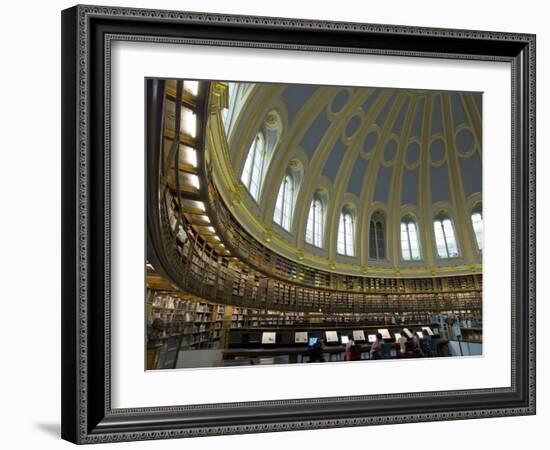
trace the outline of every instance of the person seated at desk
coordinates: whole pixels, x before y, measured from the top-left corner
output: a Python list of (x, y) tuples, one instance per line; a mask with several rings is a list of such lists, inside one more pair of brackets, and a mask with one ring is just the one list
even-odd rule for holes
[(147, 333), (148, 341), (156, 341), (165, 335), (165, 325), (162, 319), (156, 317), (151, 324), (147, 326)]
[(405, 358), (406, 356), (406, 348), (407, 338), (403, 335), (405, 334), (401, 334), (398, 340), (398, 342), (400, 350), (400, 356), (401, 358)]
[(350, 338), (345, 345), (345, 352), (344, 359), (345, 361), (349, 361), (353, 360), (352, 357), (352, 349), (354, 345), (354, 341)]
[(324, 347), (324, 343), (322, 338), (318, 338), (317, 340), (310, 351), (310, 362), (325, 362), (323, 353)]
[(357, 361), (361, 360), (361, 347), (358, 343), (354, 342), (352, 347), (351, 350), (351, 361)]
[(424, 356), (424, 354), (421, 347), (420, 340), (416, 334), (415, 334), (412, 339), (412, 356), (415, 357), (420, 357)]
[(372, 344), (371, 346), (370, 353), (371, 359), (381, 359), (381, 346), (383, 342), (382, 334), (378, 333), (377, 332), (376, 339)]
[(422, 331), (423, 337), (420, 344), (422, 352), (423, 352), (424, 356), (429, 357), (433, 357), (430, 342), (432, 338), (431, 337), (427, 330), (423, 329), (425, 330)]

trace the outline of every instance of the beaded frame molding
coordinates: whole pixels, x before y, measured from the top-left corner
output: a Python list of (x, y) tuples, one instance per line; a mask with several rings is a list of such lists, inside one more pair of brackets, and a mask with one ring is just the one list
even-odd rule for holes
[[(264, 17), (227, 15), (78, 5), (62, 12), (62, 437), (77, 444), (339, 427), (535, 414), (535, 35)], [(323, 398), (127, 409), (111, 408), (110, 304), (110, 86), (111, 44), (116, 40), (184, 44), (388, 55), (509, 62), (512, 74), (512, 193), (512, 260), (511, 387), (501, 388)]]

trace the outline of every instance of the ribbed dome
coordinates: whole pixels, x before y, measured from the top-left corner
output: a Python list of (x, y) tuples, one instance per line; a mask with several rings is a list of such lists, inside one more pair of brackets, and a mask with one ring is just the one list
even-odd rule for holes
[[(211, 103), (216, 114), (210, 117), (208, 148), (210, 158), (217, 169), (213, 173), (221, 193), (235, 216), (250, 233), (280, 254), (312, 266), (352, 274), (374, 274), (390, 276), (410, 276), (481, 272), (481, 253), (472, 224), (472, 213), (481, 209), (482, 167), (481, 138), (481, 93), (277, 84), (216, 83)], [(260, 134), (267, 154), (257, 195), (242, 181), (249, 154)], [(276, 211), (281, 184), (287, 175), (293, 177), (293, 202), (288, 226), (282, 226)], [(456, 252), (447, 248), (448, 255), (441, 257), (433, 222), (439, 218), (449, 219), (456, 240)], [(315, 245), (307, 239), (309, 212), (316, 197), (324, 211), (322, 240)], [(345, 211), (353, 218), (353, 249), (346, 255), (339, 251), (337, 234)], [(417, 253), (404, 254), (403, 225), (413, 221), (418, 245)]]

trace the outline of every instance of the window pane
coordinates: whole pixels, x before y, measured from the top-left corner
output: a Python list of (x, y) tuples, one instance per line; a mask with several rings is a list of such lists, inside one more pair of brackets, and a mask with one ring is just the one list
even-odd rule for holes
[(376, 222), (376, 229), (377, 245), (378, 259), (384, 259), (385, 257), (385, 246), (384, 233), (383, 226), (382, 222)]
[(341, 214), (339, 223), (338, 232), (337, 246), (337, 250), (339, 254), (346, 254), (346, 240), (345, 233), (346, 235), (345, 226), (345, 218), (344, 214)]
[(415, 222), (409, 222), (407, 226), (408, 230), (409, 240), (411, 252), (411, 257), (414, 261), (420, 259), (419, 245), (418, 240), (416, 226)]
[(182, 113), (181, 117), (182, 125), (182, 131), (188, 135), (192, 138), (196, 138), (196, 117), (195, 112), (187, 108), (182, 107)]
[(401, 240), (402, 256), (404, 260), (409, 260), (411, 259), (411, 255), (409, 242), (407, 229), (407, 225), (403, 222), (401, 224)]
[(263, 136), (260, 132), (256, 137), (249, 151), (243, 172), (240, 179), (247, 188), (254, 199), (258, 200), (263, 179), (265, 162), (264, 140)]
[(293, 203), (293, 180), (288, 174), (285, 178), (284, 183), (283, 193), (284, 195), (282, 205), (282, 226), (288, 231), (290, 231), (291, 220)]
[(458, 252), (453, 228), (450, 219), (444, 219), (443, 222), (443, 228), (447, 244), (448, 251), (450, 257), (454, 257), (458, 256)]
[(285, 182), (284, 180), (281, 184), (277, 198), (275, 207), (274, 216), (274, 221), (280, 225), (282, 225), (283, 210), (283, 206), (284, 188)]
[(314, 202), (314, 244), (318, 247), (322, 247), (323, 221), (323, 217), (322, 204), (317, 198)]
[(437, 219), (434, 223), (434, 231), (438, 256), (442, 258), (448, 258), (449, 256), (447, 252), (447, 247), (446, 247), (444, 234), (442, 222)]
[(353, 216), (349, 213), (344, 215), (345, 225), (346, 248), (346, 254), (349, 256), (354, 256), (354, 243), (353, 220)]
[(306, 242), (312, 244), (314, 243), (313, 239), (314, 219), (314, 201), (312, 201), (309, 212), (306, 230)]
[(372, 260), (377, 258), (376, 245), (376, 241), (375, 226), (373, 221), (370, 222), (369, 233), (369, 256)]
[(249, 151), (241, 177), (241, 180), (246, 187), (249, 188), (252, 170), (252, 168), (254, 157), (256, 140), (255, 140), (252, 145)]
[(471, 216), (472, 223), (476, 237), (478, 247), (481, 252), (483, 249), (483, 223), (481, 214), (476, 212)]
[(261, 184), (264, 165), (264, 154), (263, 149), (258, 146), (255, 153), (256, 153), (252, 170), (250, 186), (250, 192), (256, 201), (259, 197), (260, 188)]
[(234, 111), (236, 103), (237, 91), (238, 83), (229, 83), (228, 88), (228, 108), (222, 110), (222, 118), (226, 134), (228, 134)]
[(251, 180), (249, 189), (250, 193), (255, 200), (259, 199), (258, 198), (259, 190), (258, 178), (253, 175)]

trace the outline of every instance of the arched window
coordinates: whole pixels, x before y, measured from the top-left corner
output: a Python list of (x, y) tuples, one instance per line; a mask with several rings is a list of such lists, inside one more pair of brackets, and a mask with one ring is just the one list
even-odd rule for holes
[(270, 111), (267, 115), (259, 131), (253, 141), (249, 150), (241, 176), (241, 181), (246, 187), (253, 198), (258, 202), (260, 198), (262, 187), (271, 158), (276, 148), (280, 141), (282, 129), (282, 123), (280, 117), (276, 111)]
[(479, 251), (482, 252), (483, 250), (483, 246), (484, 242), (483, 237), (483, 226), (482, 211), (481, 206), (477, 205), (472, 212), (471, 219)]
[(320, 248), (322, 247), (324, 231), (325, 207), (321, 198), (320, 195), (316, 194), (313, 199), (311, 204), (307, 222), (306, 235), (306, 242)]
[(245, 104), (249, 94), (254, 86), (255, 85), (251, 83), (233, 82), (229, 82), (227, 89), (227, 107), (221, 110), (221, 114), (226, 136), (229, 136), (233, 126), (237, 121), (237, 119)]
[(239, 83), (230, 82), (228, 85), (228, 104), (227, 108), (223, 109), (221, 113), (222, 114), (222, 118), (226, 132), (228, 131), (232, 122), (233, 116), (236, 108), (235, 108), (237, 101), (237, 92), (239, 88)]
[(438, 256), (441, 258), (449, 258), (458, 256), (458, 251), (452, 222), (448, 215), (441, 213), (434, 220), (434, 231)]
[(370, 223), (369, 232), (369, 255), (370, 259), (376, 259), (380, 260), (385, 259), (385, 219), (383, 213), (377, 212), (372, 215)]
[(241, 180), (255, 200), (258, 201), (259, 195), (264, 173), (266, 156), (265, 140), (262, 132), (259, 132), (253, 141), (247, 156), (244, 168), (241, 176)]
[(419, 246), (417, 225), (413, 217), (409, 216), (405, 216), (401, 222), (401, 242), (402, 258), (405, 260), (420, 260), (420, 250)]
[(294, 196), (295, 186), (294, 179), (291, 174), (286, 174), (281, 184), (277, 198), (274, 214), (274, 221), (288, 231), (291, 229), (291, 222), (294, 205)]
[(354, 256), (354, 217), (352, 211), (345, 209), (341, 212), (338, 231), (337, 249), (338, 253), (343, 255), (350, 256)]

